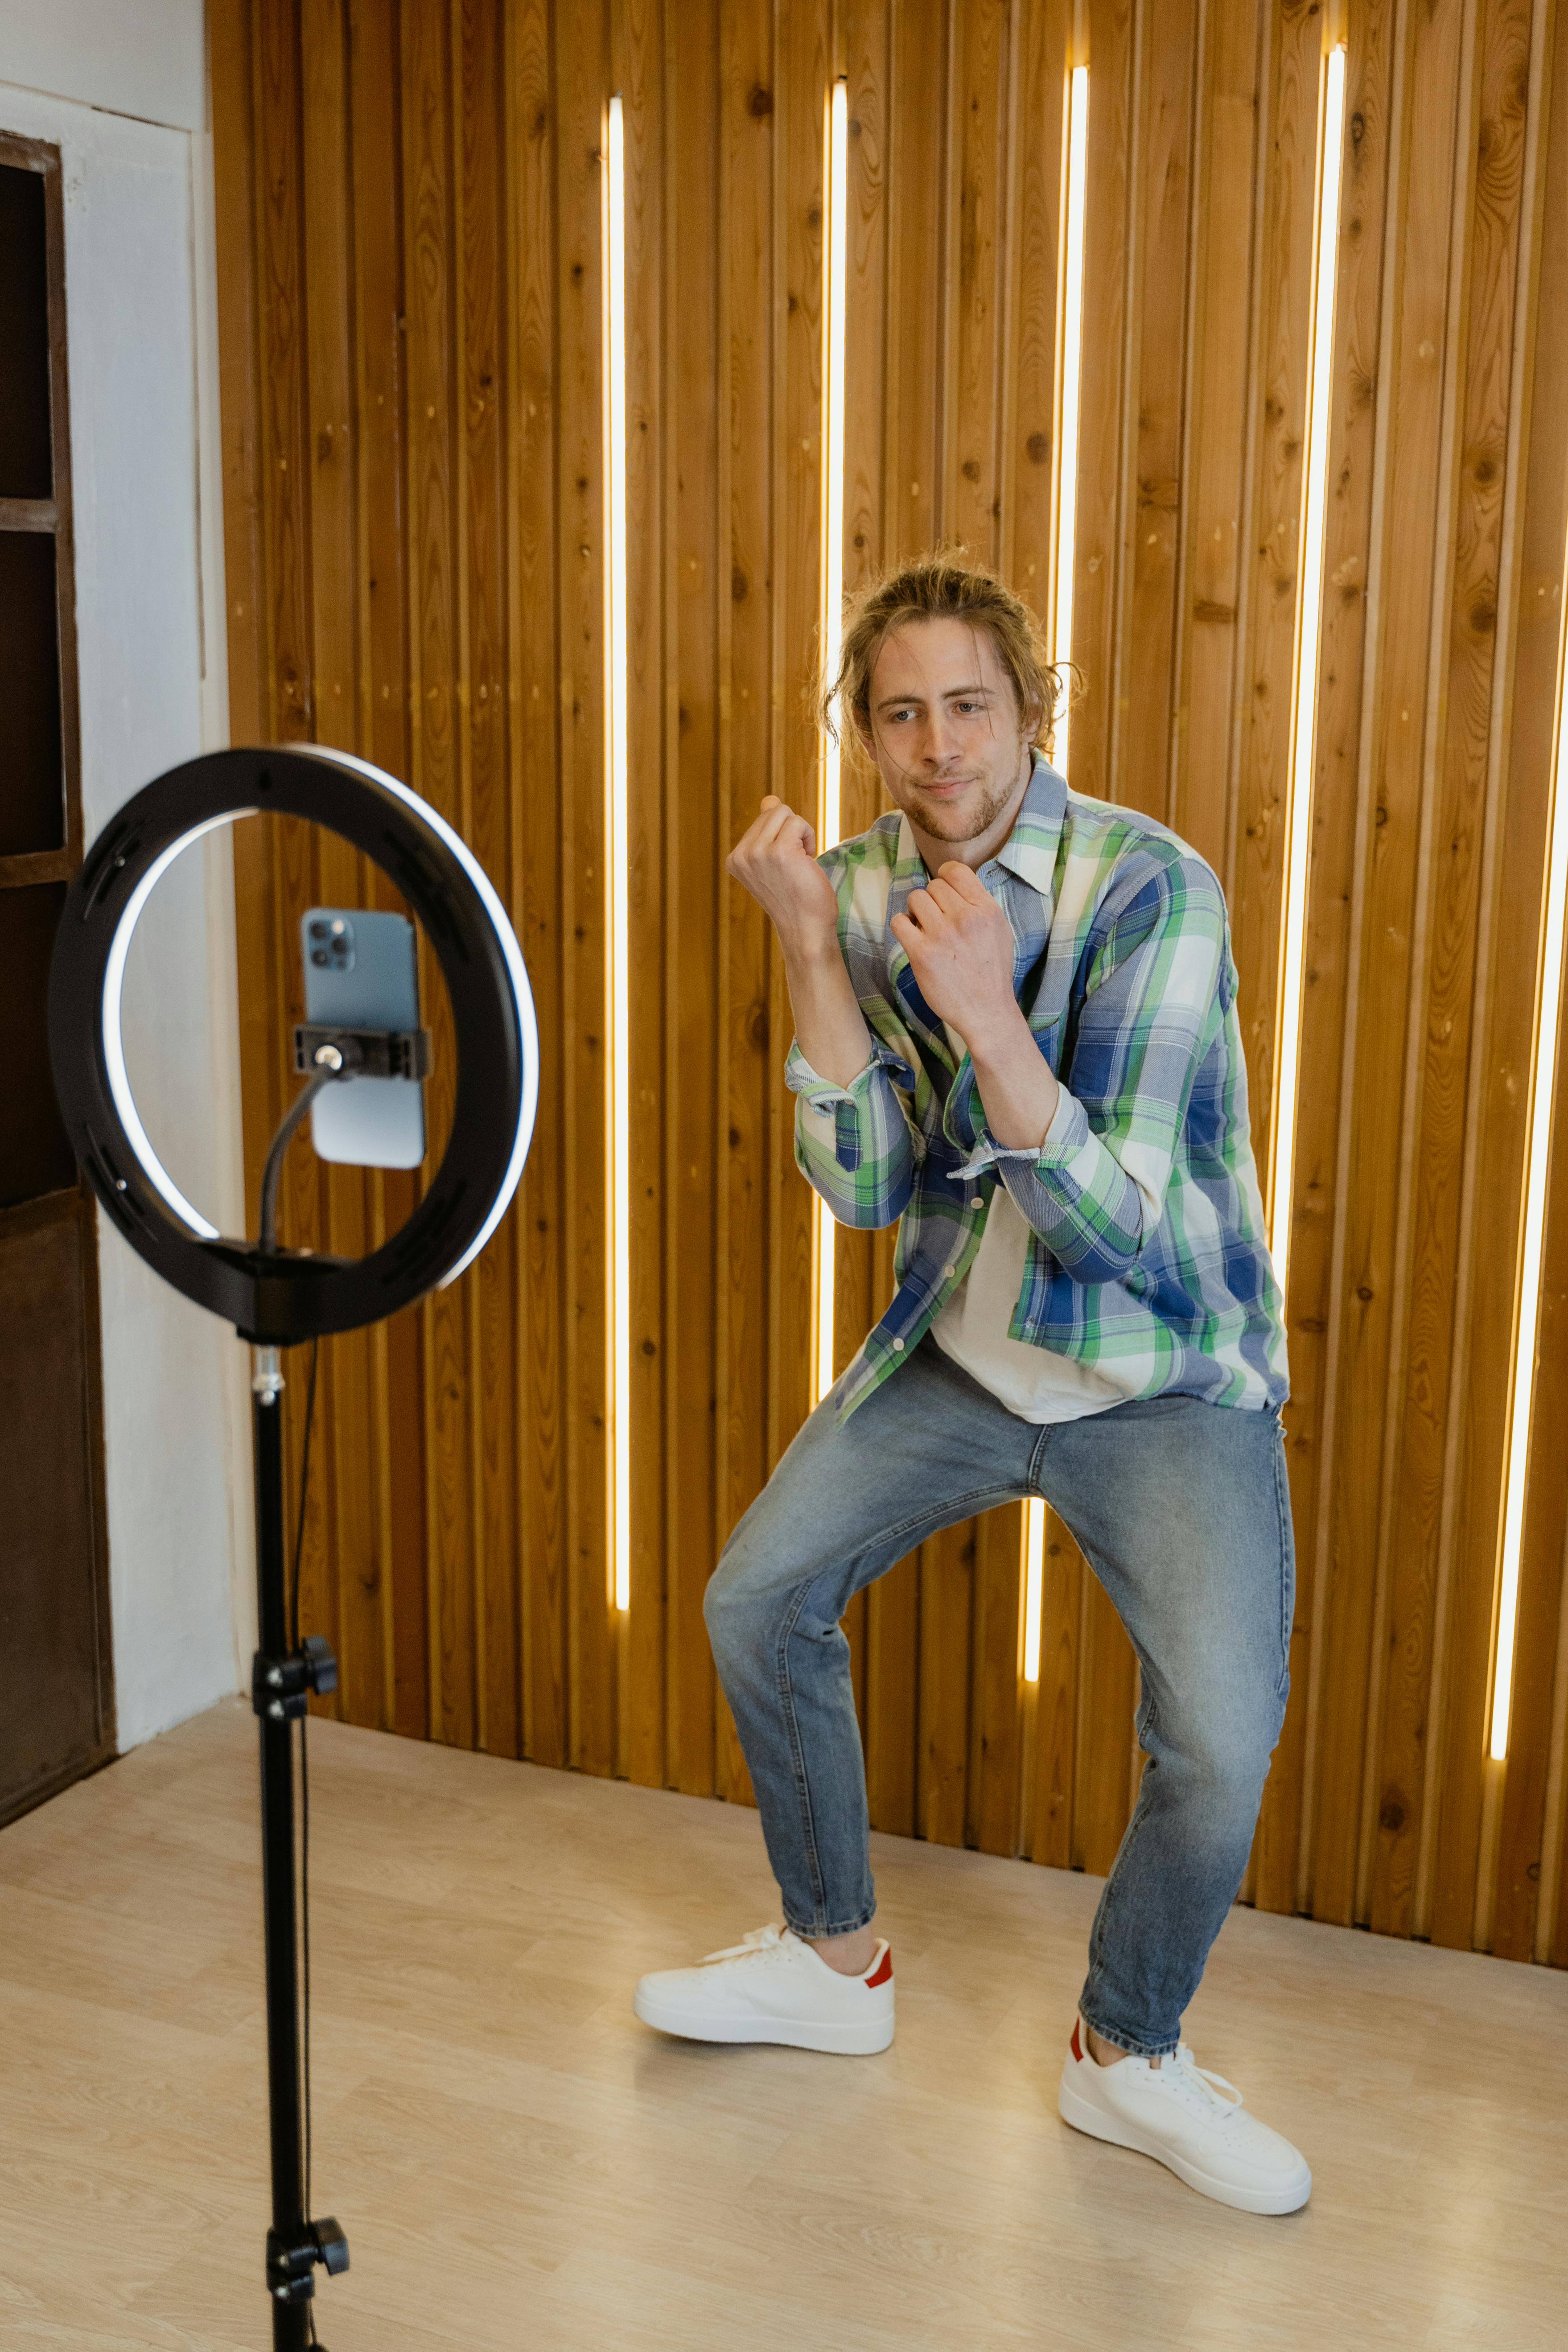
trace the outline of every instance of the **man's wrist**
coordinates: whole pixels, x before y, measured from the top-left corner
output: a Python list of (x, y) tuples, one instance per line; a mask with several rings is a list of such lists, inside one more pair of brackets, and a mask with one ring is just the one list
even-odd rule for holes
[(820, 932), (780, 934), (780, 941), (787, 970), (796, 971), (804, 974), (844, 966), (836, 926), (825, 927)]
[(1022, 1043), (1036, 1050), (1034, 1036), (1020, 1005), (1011, 998), (991, 1016), (955, 1022), (977, 1069), (984, 1063), (996, 1063), (1004, 1056), (1016, 1052)]

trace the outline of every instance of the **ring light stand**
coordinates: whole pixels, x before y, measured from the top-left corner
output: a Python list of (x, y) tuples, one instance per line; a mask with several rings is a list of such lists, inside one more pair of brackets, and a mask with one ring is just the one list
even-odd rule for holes
[[(217, 752), (169, 772), (127, 803), (96, 839), (66, 897), (49, 980), (49, 1042), (56, 1094), (79, 1160), (105, 1213), (133, 1249), (177, 1291), (233, 1325), (257, 1349), (252, 1384), (259, 1647), (253, 1664), (252, 1700), (259, 1723), (272, 2210), (266, 2258), (275, 2352), (304, 2352), (318, 2263), (332, 2273), (348, 2267), (348, 2243), (337, 2223), (303, 2211), (292, 1724), (306, 1714), (309, 1693), (336, 1687), (336, 1661), (320, 1636), (290, 1647), (287, 1602), (279, 1349), (377, 1321), (457, 1278), (489, 1240), (515, 1191), (529, 1145), (536, 1103), (538, 1049), (531, 999), (520, 950), (501, 903), (471, 852), (433, 810), (399, 782), (348, 754), (301, 747)], [(182, 850), (221, 823), (269, 809), (317, 823), (353, 843), (389, 875), (428, 936), (449, 992), (458, 1076), (451, 1134), (438, 1171), (406, 1224), (359, 1261), (275, 1247), (276, 1185), (285, 1147), (317, 1091), (358, 1074), (423, 1076), (426, 1034), (313, 1027), (296, 1032), (295, 1066), (309, 1076), (274, 1139), (263, 1187), (261, 1243), (226, 1238), (185, 1200), (158, 1159), (130, 1095), (121, 1034), (122, 983), (132, 935), (158, 879)]]

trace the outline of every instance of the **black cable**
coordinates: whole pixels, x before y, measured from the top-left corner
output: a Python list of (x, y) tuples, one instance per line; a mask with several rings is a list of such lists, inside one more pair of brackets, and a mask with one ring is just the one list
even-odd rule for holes
[(300, 1592), (302, 1550), (305, 1529), (310, 1463), (310, 1449), (319, 1358), (319, 1337), (312, 1339), (307, 1386), (300, 1493), (291, 1579), (289, 1639), (291, 1648), (297, 1652), (300, 1646)]
[(268, 1255), (276, 1253), (277, 1200), (282, 1168), (289, 1143), (317, 1096), (341, 1076), (341, 1070), (324, 1066), (318, 1068), (290, 1103), (271, 1140), (264, 1171), (260, 1200), (259, 1250)]
[[(304, 2213), (309, 2222), (311, 2207), (310, 2181), (312, 2144), (310, 2021), (310, 1965), (309, 1875), (310, 1855), (310, 1808), (307, 1729), (308, 1710), (299, 1717), (301, 1817), (300, 1909), (301, 1935), (303, 2119), (304, 2123)], [(293, 1558), (289, 1607), (290, 1648), (297, 1654), (300, 1649), (300, 1601), (302, 1551), (306, 1522), (320, 1338), (312, 1339), (307, 1386), (299, 1505)], [(310, 2344), (317, 2345), (313, 2296), (308, 2306)]]

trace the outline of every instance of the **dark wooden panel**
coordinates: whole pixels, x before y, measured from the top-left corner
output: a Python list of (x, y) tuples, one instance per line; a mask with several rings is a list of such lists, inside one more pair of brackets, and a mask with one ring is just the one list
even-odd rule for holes
[(106, 1547), (104, 1535), (94, 1216), (89, 1204), (73, 1193), (66, 1203), (0, 1224), (0, 1423), (7, 1435), (0, 1453), (0, 1519), (6, 1532), (0, 1581), (0, 1823), (107, 1759), (113, 1748)]
[(51, 500), (54, 473), (50, 418), (50, 351), (45, 188), (41, 174), (12, 161), (0, 150), (0, 498)]
[(5, 647), (5, 733), (0, 751), (0, 855), (14, 856), (58, 850), (65, 845), (66, 823), (59, 667), (57, 631), (57, 553), (53, 533), (0, 530), (0, 645)]
[(48, 1057), (47, 1004), (49, 961), (67, 889), (64, 882), (0, 890), (0, 972), (5, 973), (0, 1003), (0, 1050), (4, 1055), (5, 1117), (0, 1122), (0, 1210), (76, 1186), (76, 1160), (57, 1107)]

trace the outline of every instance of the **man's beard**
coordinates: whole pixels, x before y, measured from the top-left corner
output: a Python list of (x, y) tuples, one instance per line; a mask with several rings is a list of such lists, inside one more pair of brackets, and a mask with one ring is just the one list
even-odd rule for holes
[(919, 809), (919, 821), (921, 830), (934, 839), (945, 842), (960, 842), (980, 838), (991, 828), (1013, 795), (1018, 781), (1016, 775), (1009, 782), (994, 787), (975, 812), (972, 804), (963, 810), (939, 803), (928, 808), (919, 783), (910, 783)]

